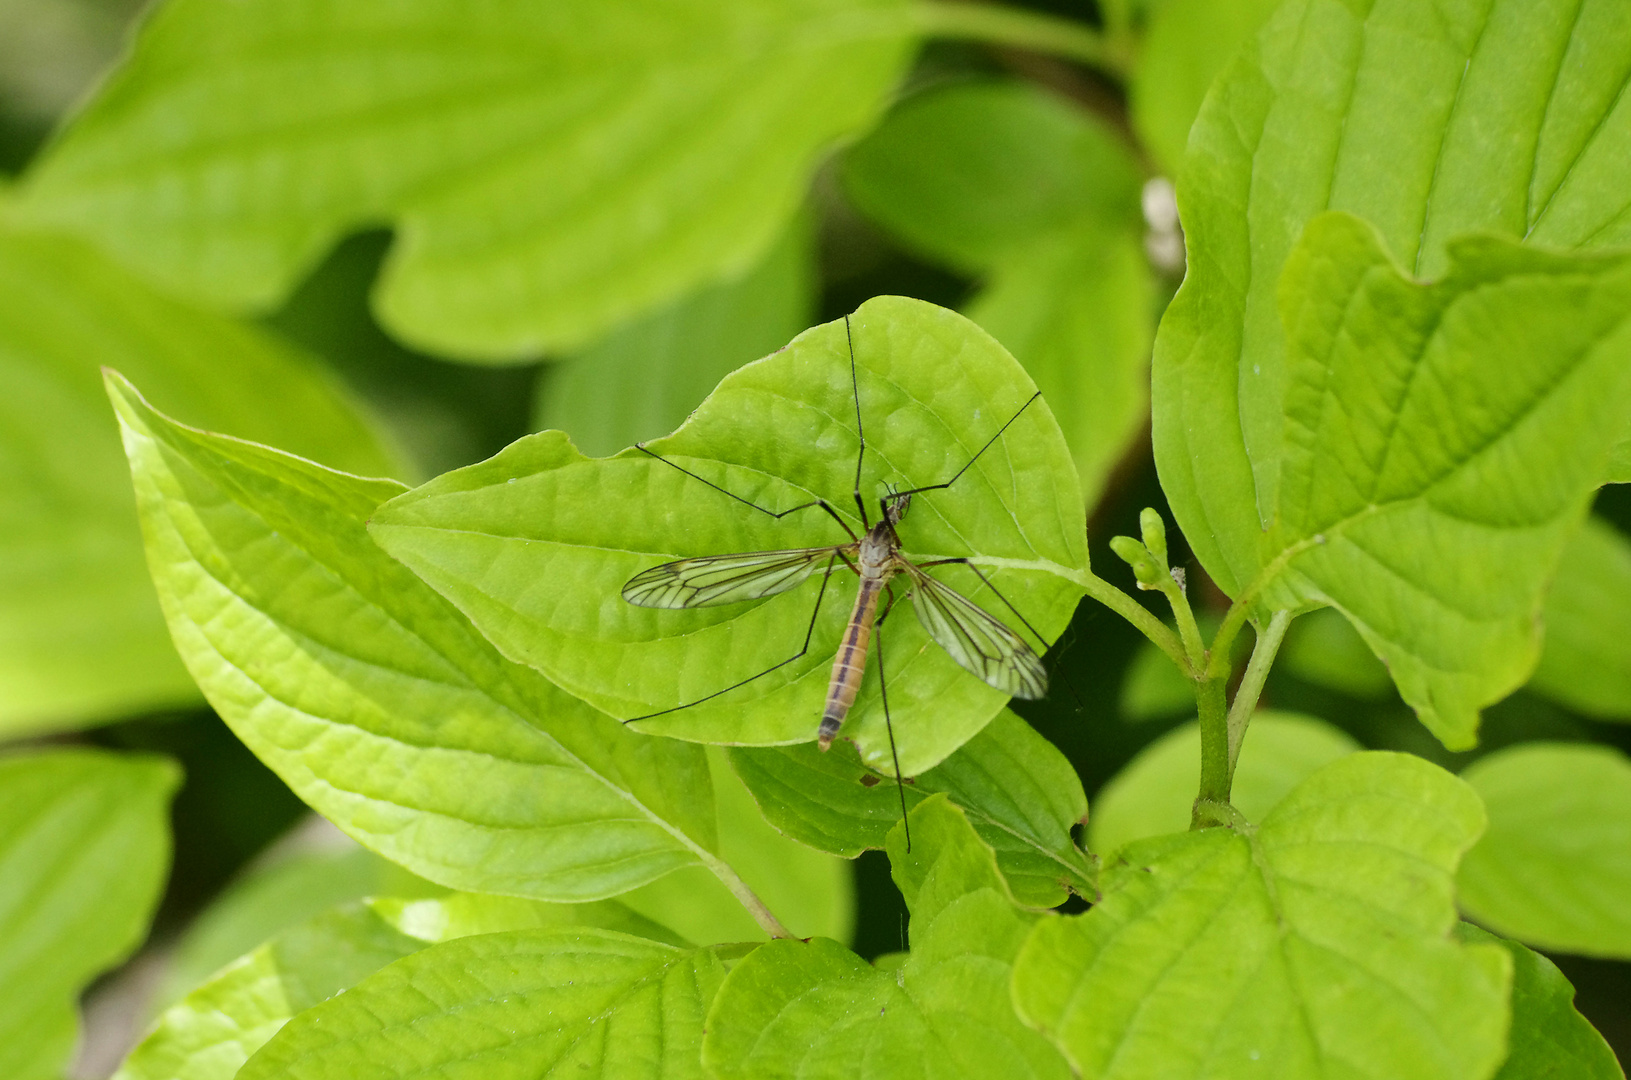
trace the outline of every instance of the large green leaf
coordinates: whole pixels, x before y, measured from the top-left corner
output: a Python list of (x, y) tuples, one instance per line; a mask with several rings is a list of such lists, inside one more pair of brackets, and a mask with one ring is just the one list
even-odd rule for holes
[(1473, 745), (1480, 709), (1525, 682), (1538, 654), (1537, 615), (1556, 559), (1583, 514), (1631, 403), (1631, 260), (1622, 256), (1563, 256), (1492, 238), (1468, 238), (1450, 244), (1446, 277), (1428, 286), (1402, 276), (1370, 226), (1344, 213), (1316, 218), (1286, 265), (1281, 300), (1286, 327), (1284, 426), (1276, 521), (1266, 533), (1254, 528), (1266, 560), (1256, 599), (1268, 609), (1329, 603), (1343, 611), (1386, 664), (1403, 697), (1440, 740), (1455, 750)]
[(954, 268), (986, 277), (985, 286), (968, 305), (968, 314), (1014, 353), (1048, 398), (1071, 448), (1088, 502), (1096, 502), (1106, 476), (1146, 417), (1148, 355), (1152, 334), (1153, 299), (1150, 274), (1142, 246), (1138, 165), (1120, 137), (1085, 111), (1029, 83), (976, 82), (936, 88), (909, 99), (843, 159), (845, 187), (858, 206), (913, 248)]
[(1549, 950), (1631, 959), (1631, 833), (1631, 761), (1612, 748), (1579, 744), (1523, 744), (1475, 761), (1463, 775), (1486, 803), (1490, 829), (1468, 855), (1458, 878), (1460, 901), (1470, 917), (1500, 933)]
[(611, 931), (585, 929), (574, 932), (525, 930), (468, 937), (429, 947), (386, 967), (340, 995), (295, 1016), (238, 1073), (239, 1080), (340, 1080), (461, 1074), (496, 1080), (539, 1080), (546, 1077), (696, 1077), (703, 1032), (703, 1019), (725, 974), (720, 958), (711, 950), (689, 951)]
[(1214, 79), (1225, 69), (1233, 53), (1248, 40), (1278, 4), (1278, 0), (1166, 0), (1155, 9), (1142, 41), (1136, 69), (1128, 89), (1130, 119), (1145, 145), (1168, 176), (1179, 175), (1191, 126)]
[[(854, 886), (849, 863), (785, 837), (770, 826), (730, 766), (722, 749), (708, 748), (719, 815), (719, 853), (795, 937), (821, 936), (848, 941), (854, 924)], [(619, 897), (631, 909), (674, 929), (689, 942), (703, 945), (760, 940), (768, 936), (730, 891), (702, 866), (684, 868)]]
[(1106, 225), (1136, 226), (1139, 222), (1139, 171), (1127, 147), (1109, 127), (1063, 98), (1029, 83), (983, 81), (938, 87), (908, 99), (844, 156), (842, 175), (846, 191), (856, 206), (918, 251), (967, 273), (984, 273), (1020, 247), (1075, 227), (1085, 217)]
[(1484, 825), (1478, 799), (1463, 783), (1417, 757), (1369, 752), (1346, 757), (1309, 776), (1254, 829), (1189, 832), (1133, 844), (1103, 874), (1101, 902), (1082, 917), (1044, 917), (1015, 963), (1014, 996), (1021, 1015), (1058, 1042), (1081, 1077), (1217, 1076), (1332, 1077), (1443, 1080), (1489, 1077), (1505, 1054), (1511, 961), (1500, 947), (1456, 944), (1452, 873), (1456, 862)]
[(27, 214), (83, 232), (175, 291), (236, 307), (264, 308), (279, 299), (343, 232), (369, 223), (394, 222), (400, 235), (376, 296), (382, 322), (415, 343), (464, 356), (507, 358), (585, 343), (630, 314), (752, 265), (791, 218), (823, 149), (871, 122), (912, 54), (910, 10), (901, 0), (656, 0), (617, 4), (572, 0), (522, 7), (437, 0), (407, 5), (371, 0), (335, 5), (319, 0), (174, 0), (152, 12), (126, 61), (34, 167), (21, 197)]
[(288, 928), (299, 925), (340, 904), (366, 896), (442, 894), (447, 890), (427, 883), (322, 824), (339, 843), (316, 850), (274, 852), (274, 857), (233, 883), (194, 920), (169, 954), (162, 999), (154, 1005), (167, 1005), (183, 997), (217, 971)]
[(738, 278), (703, 289), (637, 321), (622, 326), (588, 350), (549, 366), (540, 379), (534, 427), (564, 429), (583, 453), (600, 457), (675, 430), (725, 375), (745, 363), (772, 352), (809, 324), (815, 297), (814, 239), (808, 222), (800, 219), (763, 261)]
[(376, 897), (366, 901), (370, 911), (403, 934), (432, 944), (469, 936), (519, 930), (562, 930), (586, 927), (615, 931), (685, 948), (693, 943), (669, 927), (637, 913), (623, 901), (629, 894), (616, 899), (567, 904), (485, 894), (455, 892), (432, 898)]
[[(1163, 322), (1154, 360), (1155, 448), (1163, 485), (1184, 533), (1211, 577), (1238, 598), (1268, 558), (1257, 539), (1276, 514), (1283, 457), (1294, 432), (1283, 420), (1291, 374), (1276, 301), (1282, 266), (1308, 221), (1326, 209), (1346, 210), (1375, 223), (1391, 252), (1412, 276), (1434, 279), (1450, 271), (1449, 239), (1479, 229), (1559, 247), (1631, 241), (1631, 194), (1622, 166), (1631, 150), (1631, 98), (1621, 92), (1631, 63), (1631, 23), (1621, 0), (1441, 0), (1426, 12), (1417, 0), (1293, 0), (1282, 5), (1214, 87), (1193, 127), (1178, 188), (1190, 259), (1186, 280)], [(1511, 378), (1511, 361), (1491, 361), (1485, 368)], [(1365, 444), (1368, 425), (1353, 440)]]
[[(1197, 723), (1180, 726), (1148, 746), (1111, 779), (1097, 796), (1089, 826), (1089, 849), (1108, 857), (1132, 842), (1188, 829), (1201, 772), (1201, 738)], [(1253, 716), (1243, 742), (1232, 786), (1231, 803), (1250, 821), (1259, 822), (1305, 778), (1332, 761), (1361, 749), (1357, 743), (1343, 731), (1313, 717), (1265, 710)]]
[(67, 1066), (77, 1031), (76, 999), (92, 978), (128, 955), (143, 939), (169, 865), (168, 800), (179, 781), (178, 769), (164, 760), (75, 749), (16, 754), (0, 758), (0, 1074), (14, 1080), (53, 1080)]
[(347, 989), (385, 965), (423, 947), (425, 942), (399, 932), (367, 909), (355, 904), (317, 917), (285, 931), (236, 962), (162, 1013), (154, 1028), (126, 1060), (113, 1080), (231, 1080), (242, 1066), (291, 1016)]
[(403, 487), (337, 473), (273, 450), (184, 427), (154, 412), (121, 378), (109, 376), (109, 392), (123, 424), (151, 566), (179, 650), (210, 701), (236, 733), (307, 802), (360, 842), (428, 879), (452, 887), (562, 901), (611, 896), (700, 859), (710, 863), (716, 828), (701, 748), (639, 736), (496, 653), (449, 604), (373, 545), (364, 528), (368, 514)]
[[(1079, 779), (1066, 757), (1020, 718), (1007, 709), (965, 745), (903, 789), (909, 807), (942, 792), (964, 811), (980, 838), (992, 847), (1011, 891), (1022, 905), (1049, 908), (1065, 901), (1068, 889), (1086, 897), (1093, 895), (1094, 866), (1073, 841), (1071, 829), (1087, 816), (1087, 802)], [(731, 761), (770, 821), (780, 832), (819, 849), (852, 859), (864, 850), (882, 848), (900, 816), (900, 796), (892, 775), (865, 768), (851, 749), (841, 744), (825, 754), (806, 744), (787, 748), (739, 748), (731, 750)]]
[(755, 951), (730, 972), (709, 1016), (703, 1050), (704, 1064), (718, 1080), (774, 1080), (778, 1078), (867, 1080), (901, 1076), (957, 1078), (1068, 1078), (1066, 1062), (1013, 1014), (1008, 988), (1012, 960), (1035, 917), (1015, 907), (993, 856), (963, 814), (941, 795), (912, 810), (912, 851), (906, 852), (904, 830), (897, 826), (888, 842), (895, 878), (911, 909), (912, 952), (898, 971), (879, 970), (831, 941), (776, 941)]
[(312, 459), (362, 474), (383, 475), (400, 469), (338, 384), (305, 356), (260, 332), (160, 297), (77, 241), (0, 226), (0, 424), (0, 626), (0, 734), (13, 735), (65, 728), (196, 701), (197, 692), (170, 644), (143, 559), (128, 475), (98, 374), (99, 365), (116, 365), (151, 388), (156, 400), (234, 434), (275, 442)]
[[(799, 650), (810, 624), (822, 575), (769, 600), (691, 610), (639, 608), (621, 599), (621, 586), (638, 572), (680, 557), (801, 547), (849, 540), (837, 523), (814, 507), (777, 520), (636, 449), (607, 460), (586, 460), (557, 432), (520, 439), (491, 460), (445, 475), (379, 509), (369, 526), (376, 540), (457, 605), (506, 656), (537, 667), (559, 686), (617, 717), (640, 717), (696, 701), (786, 660)], [(854, 316), (807, 331), (786, 348), (729, 376), (678, 433), (649, 445), (671, 462), (763, 507), (783, 511), (822, 497), (855, 529), (856, 399), (851, 380), (851, 335), (868, 450), (860, 488), (874, 518), (887, 481), (898, 488), (950, 481), (1030, 400), (1033, 386), (1010, 356), (976, 326), (952, 312), (903, 297), (870, 300)], [(918, 495), (898, 532), (914, 560), (972, 556), (1023, 617), (1047, 640), (1063, 628), (1080, 596), (1087, 559), (1082, 504), (1067, 449), (1044, 400), (1034, 402), (950, 489)], [(814, 739), (837, 642), (848, 616), (855, 579), (838, 563), (806, 653), (773, 673), (714, 700), (643, 721), (641, 731), (721, 744), (787, 744)], [(882, 630), (889, 700), (903, 771), (914, 775), (941, 761), (1000, 712), (1006, 697), (958, 667), (903, 609)], [(879, 696), (874, 662), (843, 734), (856, 739), (869, 765), (883, 769), (891, 758)], [(967, 567), (950, 566), (933, 572), (1030, 637)]]
[(1386, 667), (1380, 662), (1350, 621), (1336, 609), (1323, 608), (1299, 617), (1292, 624), (1277, 659), (1282, 669), (1306, 681), (1356, 697), (1374, 699), (1392, 695), (1392, 682)]
[(1552, 962), (1515, 941), (1498, 938), (1465, 921), (1456, 928), (1462, 942), (1497, 943), (1508, 951), (1513, 961), (1512, 1018), (1508, 1056), (1494, 1080), (1533, 1080), (1550, 1077), (1559, 1080), (1624, 1080), (1624, 1075), (1609, 1044), (1573, 1006), (1574, 988)]
[(1631, 540), (1601, 519), (1590, 518), (1566, 546), (1546, 598), (1544, 610), (1545, 639), (1540, 659), (1529, 684), (1531, 688), (1577, 711), (1602, 719), (1631, 720), (1631, 599)]

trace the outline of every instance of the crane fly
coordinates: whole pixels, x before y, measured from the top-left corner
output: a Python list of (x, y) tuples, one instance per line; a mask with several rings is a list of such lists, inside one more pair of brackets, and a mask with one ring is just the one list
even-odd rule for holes
[(946, 558), (918, 564), (905, 557), (896, 527), (906, 516), (913, 496), (952, 487), (1040, 395), (1035, 393), (948, 481), (900, 490), (889, 489), (878, 501), (879, 520), (873, 524), (860, 488), (866, 448), (852, 336), (846, 319), (859, 446), (853, 495), (864, 530), (859, 536), (824, 498), (778, 512), (762, 507), (637, 444), (640, 450), (740, 502), (779, 519), (800, 510), (820, 508), (850, 534), (848, 544), (695, 557), (668, 562), (634, 575), (621, 589), (627, 602), (653, 608), (681, 609), (746, 602), (770, 597), (794, 588), (819, 571), (823, 577), (802, 648), (786, 660), (698, 700), (633, 719), (642, 720), (697, 705), (748, 684), (807, 655), (828, 582), (840, 562), (859, 577), (857, 595), (833, 662), (816, 741), (824, 752), (835, 739), (861, 688), (869, 646), (877, 649), (880, 690), (897, 782), (900, 775), (882, 663), (882, 626), (895, 600), (891, 582), (899, 575), (911, 583), (907, 595), (925, 630), (960, 666), (989, 685), (1015, 698), (1034, 699), (1045, 695), (1049, 678), (1040, 658), (1023, 637), (952, 588), (927, 574), (927, 568), (953, 564), (967, 566), (1041, 643), (1041, 636), (968, 557)]

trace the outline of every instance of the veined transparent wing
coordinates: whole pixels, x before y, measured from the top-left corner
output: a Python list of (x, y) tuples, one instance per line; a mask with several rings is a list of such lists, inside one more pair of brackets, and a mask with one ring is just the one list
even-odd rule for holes
[(728, 554), (684, 559), (663, 564), (635, 575), (623, 586), (622, 595), (626, 601), (641, 606), (674, 609), (726, 604), (768, 597), (795, 587), (840, 552), (853, 556), (849, 551), (855, 544), (814, 548)]
[(898, 565), (914, 582), (911, 597), (915, 611), (930, 636), (961, 666), (991, 686), (1019, 699), (1037, 699), (1046, 695), (1048, 676), (1039, 658), (1019, 635), (968, 599), (902, 559)]

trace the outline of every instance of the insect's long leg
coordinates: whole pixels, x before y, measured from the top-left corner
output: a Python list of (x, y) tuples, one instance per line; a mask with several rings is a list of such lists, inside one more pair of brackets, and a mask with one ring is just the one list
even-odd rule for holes
[(894, 595), (891, 590), (887, 595), (887, 605), (876, 620), (873, 629), (873, 646), (876, 652), (880, 692), (901, 809), (907, 852), (910, 852), (910, 838), (909, 817), (890, 712), (889, 708), (885, 675), (885, 660), (883, 652), (881, 630), (883, 623), (893, 606)]
[(824, 595), (837, 559), (842, 559), (849, 566), (849, 560), (835, 550), (828, 562), (810, 619), (804, 641), (800, 649), (790, 657), (752, 676), (686, 704), (623, 720), (625, 724), (644, 720), (689, 708), (703, 703), (754, 681), (779, 669), (801, 658), (808, 652)]
[[(848, 533), (852, 540), (858, 539), (855, 532), (826, 500), (818, 499), (778, 512), (756, 504), (650, 450), (643, 443), (636, 443), (635, 447), (648, 455), (693, 478), (743, 504), (768, 515), (778, 520), (797, 511), (814, 507), (819, 507), (827, 513)], [(863, 524), (867, 517), (863, 510)]]
[(864, 500), (861, 494), (861, 480), (864, 462), (865, 440), (858, 386), (858, 378), (850, 319), (846, 314), (845, 319), (846, 340), (849, 352), (859, 445), (853, 494), (854, 499), (859, 511), (864, 527), (871, 529)]
[(957, 481), (1002, 435), (1026, 410), (1034, 402), (1040, 397), (1040, 391), (1036, 391), (1019, 409), (969, 460), (958, 472), (945, 482), (917, 487), (893, 493), (897, 496), (908, 496), (928, 491), (946, 489)]

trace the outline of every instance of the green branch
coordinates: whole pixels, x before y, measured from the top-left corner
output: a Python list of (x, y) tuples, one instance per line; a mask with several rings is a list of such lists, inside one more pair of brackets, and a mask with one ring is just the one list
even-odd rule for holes
[(1227, 718), (1228, 747), (1228, 767), (1231, 783), (1244, 734), (1260, 698), (1264, 683), (1292, 618), (1291, 611), (1281, 610), (1274, 613), (1268, 626), (1257, 639), (1247, 669), (1237, 690)]
[(1124, 74), (1125, 64), (1097, 31), (1080, 23), (1033, 11), (983, 3), (948, 0), (921, 0), (914, 9), (918, 29), (926, 36), (977, 41), (989, 44), (1014, 47), (1073, 60), (1118, 75)]
[(701, 860), (722, 882), (732, 894), (748, 911), (763, 930), (772, 938), (794, 938), (793, 934), (788, 930), (744, 881), (734, 871), (727, 863), (711, 854), (698, 850)]

